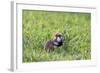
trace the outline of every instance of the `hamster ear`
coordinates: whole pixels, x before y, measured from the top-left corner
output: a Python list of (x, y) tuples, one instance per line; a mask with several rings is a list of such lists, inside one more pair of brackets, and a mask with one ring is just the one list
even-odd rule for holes
[(56, 37), (55, 33), (53, 33), (52, 38), (53, 40), (57, 38)]
[(53, 39), (55, 39), (59, 36), (57, 35), (63, 35), (61, 33), (57, 32), (53, 34)]
[(57, 37), (58, 35), (62, 35), (62, 34), (58, 32), (54, 35)]
[(56, 38), (56, 36), (54, 36), (53, 39), (54, 41)]

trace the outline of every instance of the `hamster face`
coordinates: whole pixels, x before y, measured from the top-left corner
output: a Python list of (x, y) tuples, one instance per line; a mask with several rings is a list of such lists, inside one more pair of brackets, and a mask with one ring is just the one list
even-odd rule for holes
[(56, 41), (59, 42), (63, 42), (64, 41), (64, 37), (60, 34), (56, 34), (55, 38), (56, 36)]
[(62, 41), (61, 37), (57, 37), (56, 41), (57, 39), (57, 42), (61, 42)]

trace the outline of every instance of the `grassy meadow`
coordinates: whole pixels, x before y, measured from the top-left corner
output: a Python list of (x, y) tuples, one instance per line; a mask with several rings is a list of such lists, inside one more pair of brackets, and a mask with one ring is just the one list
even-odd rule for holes
[[(76, 60), (86, 60), (91, 59), (91, 14), (89, 13), (70, 12), (61, 12), (45, 11), (41, 11), (27, 10), (23, 10), (22, 15), (22, 24), (23, 48), (23, 62), (27, 63), (28, 62), (32, 62), (49, 61), (58, 61), (69, 60), (67, 61)], [(57, 32), (58, 32), (62, 33), (65, 39), (63, 46), (60, 47), (55, 49), (54, 51), (49, 53), (44, 50), (44, 46), (47, 41), (54, 38), (54, 34)]]

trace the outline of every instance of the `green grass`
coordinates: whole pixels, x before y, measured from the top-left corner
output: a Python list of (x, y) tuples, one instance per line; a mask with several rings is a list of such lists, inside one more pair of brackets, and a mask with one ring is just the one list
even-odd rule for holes
[[(91, 29), (91, 15), (90, 13), (66, 12), (59, 12), (41, 11), (23, 10), (22, 15), (22, 20), (23, 24), (22, 27), (23, 35), (22, 33), (23, 39), (23, 62), (32, 62), (47, 61), (51, 61), (74, 60), (86, 60), (91, 59)], [(62, 33), (65, 38), (65, 40), (63, 46), (60, 47), (55, 49), (54, 51), (49, 53), (44, 50), (44, 46), (47, 41), (51, 39), (53, 39), (54, 35), (57, 31), (58, 32)]]

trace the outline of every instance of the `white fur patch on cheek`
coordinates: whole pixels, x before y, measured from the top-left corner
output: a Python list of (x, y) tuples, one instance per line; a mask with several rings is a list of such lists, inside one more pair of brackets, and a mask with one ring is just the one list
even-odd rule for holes
[(58, 42), (61, 41), (61, 38), (58, 37), (57, 40)]
[(56, 42), (53, 43), (56, 45), (58, 45), (58, 43)]

